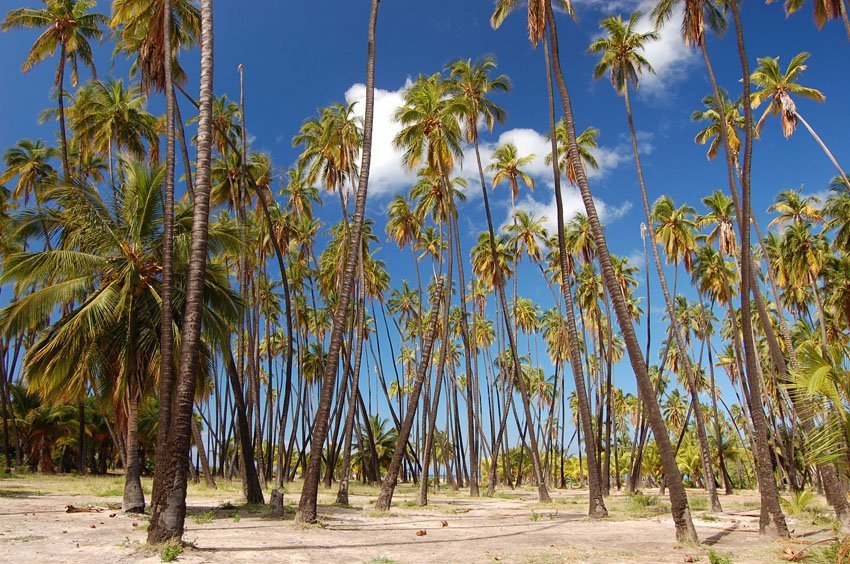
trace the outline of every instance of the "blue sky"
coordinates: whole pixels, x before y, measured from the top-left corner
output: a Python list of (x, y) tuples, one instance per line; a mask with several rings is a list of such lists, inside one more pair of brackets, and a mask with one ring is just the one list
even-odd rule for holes
[[(291, 164), (297, 153), (290, 141), (304, 119), (331, 102), (356, 99), (365, 76), (366, 30), (370, 2), (345, 0), (293, 2), (216, 0), (215, 4), (215, 92), (238, 98), (237, 64), (246, 66), (247, 124), (254, 149), (268, 151), (282, 168)], [(520, 197), (520, 205), (541, 214), (554, 208), (543, 160), (542, 140), (548, 126), (543, 55), (528, 44), (522, 12), (513, 15), (498, 32), (489, 28), (492, 0), (384, 0), (378, 22), (376, 79), (378, 111), (369, 211), (383, 237), (384, 210), (391, 195), (408, 191), (409, 179), (388, 146), (393, 133), (388, 117), (407, 80), (437, 71), (453, 59), (493, 54), (514, 85), (511, 93), (498, 99), (508, 112), (508, 121), (484, 139), (485, 156), (498, 140), (514, 140), (523, 152), (537, 151), (541, 161), (531, 166), (538, 180), (537, 192)], [(688, 119), (710, 88), (700, 55), (685, 49), (678, 37), (678, 22), (673, 20), (662, 31), (662, 38), (647, 54), (659, 74), (646, 78), (634, 105), (636, 126), (643, 144), (643, 159), (650, 200), (667, 193), (678, 203), (687, 202), (700, 209), (699, 199), (725, 184), (725, 166), (705, 159), (705, 148), (692, 143), (698, 127)], [(575, 3), (579, 25), (559, 15), (562, 58), (579, 130), (593, 124), (601, 130), (599, 156), (604, 168), (590, 180), (602, 208), (611, 249), (616, 254), (635, 257), (640, 250), (639, 226), (643, 218), (630, 150), (623, 102), (606, 82), (591, 79), (596, 57), (586, 54), (587, 45), (598, 33), (598, 21), (606, 15), (649, 9), (651, 4), (630, 0), (583, 0)], [(780, 1), (770, 5), (750, 0), (744, 4), (743, 16), (751, 67), (760, 56), (780, 56), (782, 66), (803, 49), (812, 53), (803, 83), (821, 89), (828, 99), (825, 105), (798, 100), (800, 110), (842, 162), (850, 160), (850, 141), (847, 136), (850, 108), (845, 102), (850, 86), (850, 45), (839, 22), (831, 22), (820, 32), (813, 24), (809, 5), (794, 17), (785, 18)], [(24, 137), (53, 138), (53, 124), (37, 125), (38, 112), (53, 104), (49, 94), (56, 61), (51, 60), (22, 75), (19, 67), (36, 35), (32, 30), (0, 33), (0, 147), (7, 147)], [(809, 193), (823, 192), (835, 172), (818, 147), (802, 128), (789, 140), (783, 139), (777, 122), (770, 120), (753, 153), (753, 206), (763, 219), (773, 197), (782, 189), (803, 187)], [(740, 69), (733, 35), (720, 40), (711, 38), (709, 48), (720, 83), (738, 97)], [(471, 182), (469, 200), (460, 213), (466, 250), (484, 226), (479, 185)], [(400, 256), (394, 246), (382, 241), (382, 258), (388, 263), (394, 287), (414, 275), (408, 252)], [(549, 306), (552, 294), (538, 281), (537, 270), (527, 267), (520, 274), (521, 294)], [(126, 60), (111, 61), (111, 44), (98, 47), (96, 63), (101, 74), (126, 73)], [(506, 190), (493, 195), (497, 222), (504, 223), (510, 206)], [(188, 91), (197, 91), (197, 52), (182, 57), (190, 79)], [(336, 198), (326, 198), (326, 209), (319, 214), (328, 221), (338, 220)], [(653, 295), (652, 324), (661, 335), (660, 295)], [(1, 11), (37, 3), (30, 0), (3, 1)], [(153, 98), (150, 109), (161, 112), (163, 102)], [(108, 12), (109, 2), (98, 1), (99, 10)], [(621, 382), (626, 389), (633, 389), (630, 376)], [(567, 193), (567, 203), (577, 208), (575, 198)], [(475, 163), (467, 158), (466, 176)], [(184, 117), (191, 108), (181, 100)]]

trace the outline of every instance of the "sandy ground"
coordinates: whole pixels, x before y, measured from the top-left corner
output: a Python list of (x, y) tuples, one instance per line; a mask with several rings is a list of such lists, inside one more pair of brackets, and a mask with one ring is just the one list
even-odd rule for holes
[[(269, 520), (263, 508), (241, 506), (236, 484), (227, 484), (217, 491), (192, 486), (188, 497), (189, 511), (184, 539), (188, 544), (178, 562), (465, 562), (708, 562), (709, 549), (738, 563), (781, 561), (785, 547), (798, 548), (833, 535), (829, 525), (788, 518), (796, 539), (789, 544), (758, 536), (754, 494), (723, 496), (725, 514), (706, 516), (704, 511), (694, 511), (701, 546), (683, 546), (676, 543), (672, 522), (661, 498), (657, 507), (640, 509), (625, 496), (614, 493), (607, 503), (612, 516), (603, 522), (589, 520), (584, 514), (587, 494), (577, 490), (553, 492), (554, 504), (539, 505), (532, 490), (507, 491), (497, 498), (474, 499), (444, 489), (432, 496), (429, 508), (415, 507), (413, 488), (401, 487), (391, 513), (380, 515), (370, 510), (378, 490), (355, 485), (350, 509), (329, 505), (336, 490), (320, 495), (320, 525), (309, 527), (296, 526), (289, 512), (284, 520)], [(107, 506), (120, 501), (120, 478), (45, 478), (34, 476), (0, 480), (0, 562), (160, 562), (160, 552), (145, 545), (147, 517), (126, 515)], [(297, 503), (297, 487), (290, 487), (285, 500), (289, 509)], [(66, 513), (67, 506), (103, 508), (98, 512)]]

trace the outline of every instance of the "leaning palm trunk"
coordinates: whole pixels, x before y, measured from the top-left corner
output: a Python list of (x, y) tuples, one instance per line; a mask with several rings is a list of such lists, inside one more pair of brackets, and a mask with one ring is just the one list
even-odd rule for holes
[(423, 348), (413, 388), (409, 394), (407, 409), (404, 420), (399, 430), (394, 453), (387, 470), (375, 508), (380, 511), (388, 511), (391, 505), (393, 496), (405, 451), (416, 416), (416, 409), (419, 403), (423, 385), (431, 360), (438, 322), (440, 318), (440, 309), (443, 302), (443, 285), (437, 282), (428, 330), (423, 342)]
[(682, 364), (682, 368), (686, 375), (694, 413), (696, 431), (700, 448), (702, 466), (705, 480), (705, 486), (708, 491), (712, 512), (718, 512), (722, 511), (717, 491), (714, 473), (712, 465), (702, 408), (696, 385), (695, 373), (691, 361), (689, 353), (683, 339), (681, 329), (660, 259), (656, 241), (656, 235), (650, 209), (638, 148), (630, 99), (628, 84), (626, 84), (624, 94), (630, 133), (640, 191), (646, 217), (653, 258), (664, 299), (674, 338)]
[(615, 277), (604, 234), (578, 150), (571, 104), (561, 68), (556, 23), (553, 14), (551, 0), (546, 0), (554, 75), (562, 101), (568, 136), (568, 157), (575, 171), (579, 188), (596, 245), (601, 272), (615, 311), (633, 369), (635, 373), (640, 394), (647, 412), (647, 417), (654, 434), (670, 490), (671, 509), (678, 539), (682, 541), (697, 542), (697, 536), (690, 514), (687, 497), (666, 427), (648, 373), (625, 300)]
[(374, 104), (375, 34), (377, 19), (379, 0), (372, 0), (368, 36), (366, 96), (361, 171), (358, 188), (355, 199), (355, 210), (348, 252), (340, 286), (339, 299), (335, 311), (326, 366), (324, 370), (322, 391), (314, 422), (310, 455), (304, 478), (304, 483), (296, 519), (300, 522), (315, 522), (317, 515), (317, 501), (322, 451), (327, 435), (334, 383), (339, 364), (339, 356), (346, 324), (346, 318), (361, 252), (362, 230), (365, 217), (365, 210), (371, 158)]
[(459, 287), (459, 296), (461, 308), (461, 335), (464, 347), (465, 366), (467, 377), (466, 395), (468, 432), (469, 474), (468, 478), (471, 497), (479, 497), (479, 468), (476, 429), (481, 429), (478, 424), (474, 401), (474, 393), (478, 376), (477, 369), (472, 368), (472, 346), (467, 318), (466, 290), (460, 239), (456, 217), (452, 217), (452, 230), (454, 234), (454, 243), (457, 259)]
[(58, 110), (60, 126), (61, 153), (64, 177), (66, 181), (71, 181), (69, 163), (65, 113), (64, 102), (64, 80), (67, 52), (67, 45), (63, 39), (60, 48), (60, 59), (58, 65), (56, 80), (56, 84), (58, 91)]
[[(359, 389), (359, 377), (365, 333), (364, 319), (365, 301), (363, 267), (361, 263), (360, 268), (360, 280), (356, 318), (355, 323), (357, 335), (357, 342), (354, 365), (350, 379), (349, 394), (349, 404), (345, 424), (343, 442), (342, 463), (339, 488), (336, 500), (336, 504), (349, 505), (349, 477), (351, 470), (351, 453), (354, 422), (358, 405)], [(361, 440), (360, 448), (362, 453), (363, 447)], [(368, 419), (364, 424), (369, 425)]]
[(850, 182), (847, 175), (839, 164), (837, 160), (823, 141), (809, 124), (802, 116), (799, 112), (795, 111), (795, 114), (798, 119), (804, 126), (819, 145), (825, 153), (838, 172), (847, 189), (850, 189)]
[(196, 421), (193, 416), (192, 423), (192, 436), (195, 443), (200, 461), (206, 487), (213, 489), (218, 489), (212, 473), (206, 451), (204, 447), (203, 440), (197, 420)]
[[(450, 308), (452, 292), (453, 264), (454, 248), (452, 234), (453, 230), (451, 218), (447, 218), (447, 231), (448, 247), (447, 272), (445, 281), (444, 300), (442, 319), (442, 340), (440, 348), (440, 354), (437, 366), (437, 373), (434, 388), (432, 405), (428, 411), (428, 431), (425, 443), (425, 448), (422, 454), (422, 472), (420, 482), (419, 498), (418, 502), (421, 507), (427, 505), (429, 481), (428, 477), (429, 471), (429, 466), (434, 448), (434, 439), (436, 428), (436, 418), (446, 366), (447, 353), (451, 345), (450, 326)], [(435, 480), (439, 480), (439, 475), (435, 469)], [(424, 409), (428, 407), (427, 402), (422, 408)], [(454, 209), (453, 205), (449, 205), (450, 210)], [(449, 186), (446, 182), (447, 194)], [(435, 459), (435, 468), (438, 468), (437, 464)]]
[(213, 71), (213, 13), (212, 0), (201, 0), (201, 25), (202, 29), (201, 52), (200, 108), (198, 129), (197, 182), (193, 214), (191, 243), (179, 368), (167, 444), (158, 445), (159, 449), (169, 460), (164, 472), (156, 483), (153, 495), (155, 502), (148, 533), (148, 543), (158, 543), (182, 537), (185, 522), (189, 442), (201, 337), (201, 318), (204, 305), (204, 285), (208, 247), (209, 204), (211, 184), (210, 172), (212, 131)]
[[(565, 222), (559, 162), (556, 138), (553, 134), (551, 140), (554, 186), (558, 227), (557, 231), (559, 251), (559, 266), (561, 278), (561, 290), (564, 298), (569, 346), (570, 367), (572, 371), (579, 411), (579, 424), (585, 437), (584, 446), (588, 464), (589, 515), (598, 518), (607, 517), (608, 513), (604, 504), (602, 483), (597, 460), (597, 447), (592, 426), (590, 407), (582, 364), (570, 278), (567, 257), (564, 226)], [(546, 66), (550, 130), (555, 132), (555, 110), (554, 91), (552, 83), (552, 66), (548, 39), (544, 37), (544, 54)]]
[[(760, 532), (765, 533), (772, 522), (774, 533), (782, 538), (790, 536), (780, 505), (770, 459), (766, 420), (764, 415), (761, 388), (758, 376), (758, 359), (755, 347), (751, 316), (750, 291), (755, 285), (752, 268), (752, 256), (750, 250), (750, 219), (751, 215), (750, 196), (750, 177), (752, 157), (753, 123), (751, 104), (744, 103), (745, 139), (742, 178), (742, 209), (739, 227), (741, 235), (742, 256), (741, 281), (741, 310), (743, 341), (746, 366), (746, 376), (749, 387), (750, 409), (754, 429), (755, 463), (761, 499)], [(745, 50), (739, 7), (734, 2), (730, 4), (736, 29), (736, 38), (742, 72), (744, 100), (750, 100), (751, 90), (749, 65)]]

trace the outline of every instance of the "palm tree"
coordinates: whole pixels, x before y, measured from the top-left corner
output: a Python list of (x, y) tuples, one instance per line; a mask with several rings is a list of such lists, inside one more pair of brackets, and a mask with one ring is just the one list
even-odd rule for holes
[[(371, 158), (374, 104), (375, 33), (377, 22), (379, 0), (372, 0), (369, 23), (366, 83), (366, 98), (361, 162), (358, 187), (355, 199), (355, 210), (351, 228), (350, 246), (340, 284), (339, 294), (333, 317), (333, 323), (324, 371), (322, 392), (315, 416), (310, 453), (296, 519), (300, 522), (314, 523), (318, 514), (316, 509), (322, 452), (327, 435), (334, 383), (339, 365), (339, 356), (348, 316), (349, 305), (360, 258), (360, 253), (356, 252), (361, 246), (367, 192)], [(404, 446), (407, 438), (399, 441)]]
[(44, 28), (43, 32), (32, 46), (22, 67), (22, 71), (26, 72), (55, 53), (58, 47), (60, 52), (54, 87), (58, 88), (58, 112), (60, 124), (61, 150), (64, 177), (69, 178), (69, 150), (66, 133), (64, 104), (65, 100), (64, 81), (66, 63), (71, 63), (71, 83), (74, 87), (78, 82), (78, 61), (89, 67), (94, 75), (95, 71), (90, 40), (100, 41), (102, 37), (101, 25), (105, 24), (107, 20), (104, 15), (90, 11), (96, 4), (96, 0), (43, 0), (44, 7), (40, 9), (21, 8), (10, 11), (0, 26), (4, 32), (16, 28)]
[(85, 85), (79, 90), (71, 113), (70, 124), (78, 138), (78, 142), (83, 146), (102, 155), (106, 155), (113, 192), (117, 192), (113, 170), (114, 158), (113, 147), (119, 151), (126, 151), (138, 159), (148, 154), (151, 162), (159, 161), (159, 141), (155, 118), (145, 110), (146, 100), (138, 86), (133, 85), (126, 87), (121, 79), (110, 79), (106, 82), (95, 80)]
[[(534, 0), (529, 2), (527, 24), (531, 43), (534, 47), (543, 39), (549, 98), (549, 109), (550, 137), (555, 188), (558, 232), (558, 254), (561, 277), (561, 289), (565, 300), (567, 324), (570, 342), (571, 362), (576, 389), (581, 424), (585, 431), (585, 447), (588, 457), (589, 515), (598, 518), (607, 517), (607, 512), (603, 499), (603, 487), (596, 457), (597, 450), (593, 436), (589, 402), (587, 396), (579, 351), (575, 344), (579, 342), (571, 291), (564, 228), (565, 221), (560, 183), (560, 172), (556, 134), (555, 111), (550, 51), (554, 54), (556, 42), (550, 48), (546, 33), (547, 29), (551, 32), (554, 22), (551, 17), (552, 5), (551, 0)], [(576, 183), (580, 177), (587, 178), (576, 139), (571, 112), (566, 111), (564, 121), (568, 147), (567, 156), (577, 151), (578, 157), (567, 170), (577, 174)], [(497, 29), (509, 14), (517, 8), (517, 2), (510, 0), (499, 0), (491, 18), (491, 25)], [(569, 2), (558, 0), (558, 6), (572, 14), (572, 8)]]
[(492, 186), (494, 190), (501, 182), (506, 181), (510, 190), (512, 208), (519, 195), (520, 181), (533, 192), (534, 182), (530, 175), (525, 172), (521, 168), (535, 160), (535, 155), (531, 154), (520, 157), (515, 145), (509, 142), (497, 148), (493, 154), (493, 160), (487, 169), (493, 173)]
[(723, 145), (721, 131), (724, 123), (726, 128), (726, 135), (733, 158), (736, 164), (742, 143), (738, 132), (744, 128), (744, 119), (741, 114), (740, 103), (732, 102), (728, 97), (728, 93), (724, 90), (720, 90), (720, 96), (719, 100), (712, 95), (706, 96), (701, 100), (706, 109), (693, 111), (690, 119), (695, 122), (708, 122), (708, 125), (698, 132), (694, 139), (696, 143), (703, 145), (708, 144), (707, 158), (712, 161), (718, 154), (720, 149)]
[(44, 200), (43, 194), (56, 184), (56, 171), (50, 163), (51, 159), (58, 156), (58, 152), (53, 148), (46, 146), (43, 141), (26, 139), (20, 141), (4, 153), (3, 158), (6, 168), (0, 176), (0, 184), (6, 183), (17, 177), (17, 181), (11, 193), (12, 198), (16, 200), (23, 199), (24, 206), (28, 204), (30, 195), (34, 195), (38, 207)]
[(138, 72), (141, 76), (141, 87), (146, 92), (155, 91), (173, 94), (172, 81), (179, 85), (185, 83), (186, 77), (177, 57), (179, 50), (191, 48), (199, 42), (201, 31), (201, 15), (195, 0), (113, 0), (109, 25), (118, 32), (118, 51), (136, 57), (131, 69), (131, 76)]
[(810, 53), (802, 52), (792, 58), (783, 74), (779, 66), (779, 57), (764, 57), (758, 59), (759, 66), (751, 75), (751, 80), (758, 88), (752, 94), (750, 100), (752, 108), (756, 109), (767, 101), (767, 105), (763, 114), (756, 124), (756, 129), (760, 131), (767, 116), (780, 116), (783, 133), (786, 138), (790, 137), (796, 129), (798, 121), (802, 123), (818, 144), (838, 171), (846, 186), (850, 189), (850, 181), (834, 156), (826, 145), (800, 113), (791, 95), (795, 95), (819, 102), (825, 102), (825, 96), (819, 90), (801, 85), (798, 81), (801, 74), (808, 66), (804, 63), (810, 58)]
[(182, 340), (172, 408), (172, 419), (167, 438), (167, 445), (158, 445), (168, 458), (168, 464), (154, 487), (151, 521), (148, 533), (148, 542), (158, 543), (181, 538), (184, 530), (188, 459), (195, 386), (194, 374), (197, 370), (201, 338), (201, 318), (204, 296), (204, 284), (207, 261), (209, 222), (210, 170), (212, 142), (213, 64), (213, 17), (212, 0), (201, 0), (201, 53), (199, 111), (197, 142), (196, 181), (188, 280), (185, 293), (186, 306), (184, 311)]
[[(593, 127), (589, 127), (577, 136), (576, 140), (580, 152), (581, 160), (584, 166), (594, 170), (598, 170), (599, 166), (598, 162), (594, 154), (594, 150), (598, 147), (597, 139), (600, 133), (599, 129)], [(565, 174), (570, 185), (576, 186), (576, 176), (569, 162), (567, 147), (568, 147), (568, 136), (565, 122), (562, 120), (557, 123), (555, 130), (555, 138), (557, 142), (557, 149), (560, 156), (559, 167), (561, 171)], [(553, 154), (550, 152), (546, 157), (546, 164), (552, 164)]]
[[(421, 505), (427, 504), (428, 466), (434, 441), (435, 422), (448, 346), (452, 275), (457, 238), (455, 240), (457, 208), (454, 201), (461, 198), (459, 191), (455, 188), (457, 181), (450, 181), (449, 176), (454, 167), (455, 159), (460, 157), (461, 130), (458, 116), (463, 108), (459, 99), (453, 97), (451, 83), (443, 79), (439, 73), (427, 77), (421, 76), (405, 94), (404, 105), (395, 112), (394, 117), (403, 127), (393, 141), (395, 146), (405, 150), (404, 159), (407, 166), (412, 169), (422, 164), (426, 165), (420, 175), (420, 180), (411, 192), (411, 197), (418, 198), (417, 213), (421, 218), (429, 214), (438, 225), (446, 225), (448, 257), (445, 298), (445, 308), (443, 312), (443, 337), (437, 369), (433, 404), (428, 414), (426, 446), (423, 456), (419, 501)], [(465, 185), (465, 181), (460, 180), (460, 185)]]
[(347, 182), (352, 188), (358, 174), (356, 160), (363, 138), (363, 134), (361, 120), (354, 115), (354, 104), (341, 104), (337, 103), (320, 110), (318, 117), (306, 120), (302, 126), (299, 134), (294, 137), (293, 146), (304, 145), (304, 151), (299, 158), (299, 164), (304, 167), (307, 183), (312, 184), (321, 179), (329, 192), (338, 191), (344, 216), (347, 216), (348, 191), (346, 187)]
[(670, 488), (671, 508), (678, 539), (695, 541), (697, 537), (690, 516), (686, 495), (676, 463), (675, 456), (648, 374), (648, 370), (633, 327), (631, 317), (625, 298), (618, 290), (606, 241), (585, 172), (581, 165), (576, 139), (572, 107), (561, 67), (556, 23), (551, 8), (552, 0), (546, 0), (547, 7), (546, 14), (551, 45), (551, 67), (561, 98), (568, 130), (569, 156), (577, 173), (577, 181), (595, 241), (603, 280), (613, 304), (632, 367), (635, 373), (641, 397), (646, 408), (648, 420), (653, 431)]
[[(494, 232), (482, 161), (480, 156), (478, 123), (481, 119), (488, 130), (492, 131), (496, 122), (501, 123), (505, 120), (505, 111), (487, 96), (492, 92), (506, 92), (510, 90), (510, 82), (506, 75), (490, 76), (496, 67), (495, 59), (487, 56), (473, 63), (471, 59), (459, 60), (449, 65), (447, 69), (451, 78), (450, 83), (456, 98), (462, 105), (459, 117), (463, 122), (467, 141), (473, 144), (491, 240), (495, 240)], [(462, 315), (462, 329), (466, 354), (466, 367), (470, 378), (468, 395), (476, 402), (479, 395), (479, 388), (476, 357), (476, 370), (472, 371), (470, 365), (472, 354), (466, 316), (465, 284), (463, 280), (463, 260), (461, 256), (459, 234), (455, 224), (455, 233), (457, 240), (458, 264), (461, 281), (460, 287)], [(476, 436), (470, 432), (470, 493), (474, 496), (478, 495), (479, 483), (478, 445)], [(474, 409), (468, 406), (468, 421), (471, 430)], [(507, 325), (507, 312), (503, 311)], [(490, 248), (495, 258), (495, 248)]]
[(779, 214), (769, 224), (769, 226), (779, 225), (783, 225), (788, 223), (797, 224), (805, 222), (815, 222), (823, 220), (822, 212), (819, 206), (821, 200), (815, 196), (803, 196), (799, 190), (785, 190), (776, 197), (775, 203), (768, 208), (768, 211)]
[[(63, 313), (28, 351), (26, 361), (30, 387), (53, 402), (85, 397), (87, 389), (110, 390), (113, 409), (124, 416), (126, 438), (124, 511), (138, 512), (144, 509), (144, 496), (141, 489), (137, 419), (139, 405), (153, 381), (160, 352), (156, 333), (161, 312), (159, 290), (155, 275), (159, 269), (162, 208), (161, 191), (165, 171), (162, 166), (147, 167), (135, 161), (121, 161), (122, 184), (115, 212), (111, 213), (94, 188), (61, 184), (50, 196), (62, 212), (37, 212), (23, 221), (21, 229), (31, 229), (33, 225), (47, 225), (62, 236), (63, 248), (15, 255), (8, 263), (4, 276), (27, 285), (40, 280), (44, 287), (10, 305), (2, 315), (8, 331), (19, 333), (49, 318), (52, 311), (68, 302), (78, 301), (80, 305)], [(236, 309), (227, 291), (222, 292), (221, 273), (216, 271), (219, 277), (211, 286), (208, 304), (215, 304), (215, 315), (207, 308), (204, 313), (211, 333), (216, 324), (211, 318), (216, 315), (224, 319)], [(184, 251), (187, 235), (184, 221), (180, 239)], [(181, 273), (185, 280), (185, 261), (181, 261)], [(213, 237), (220, 245), (221, 237), (214, 232)]]
[(629, 94), (629, 86), (637, 87), (640, 74), (645, 70), (652, 72), (652, 67), (640, 52), (649, 41), (658, 39), (658, 32), (639, 33), (633, 30), (640, 16), (640, 12), (633, 12), (626, 23), (620, 16), (604, 19), (600, 26), (607, 34), (591, 44), (588, 51), (602, 55), (593, 75), (597, 78), (609, 73), (613, 88), (624, 96), (639, 184), (647, 223), (656, 270), (665, 299), (667, 315), (671, 322), (671, 328), (687, 379), (694, 411), (706, 485), (711, 502), (711, 511), (718, 512), (722, 510), (716, 490), (710, 453), (694, 371), (671, 296), (658, 252), (657, 243), (663, 241), (668, 258), (675, 257), (678, 265), (679, 257), (684, 257), (686, 268), (690, 271), (691, 239), (688, 228), (682, 228), (683, 224), (689, 225), (683, 217), (688, 210), (672, 210), (672, 205), (664, 199), (659, 200), (666, 205), (661, 207), (672, 211), (666, 215), (672, 220), (664, 223), (660, 232), (656, 233), (647, 195), (638, 148)]
[[(850, 20), (848, 16), (845, 0), (812, 0), (813, 12), (813, 19), (818, 29), (822, 29), (826, 21), (841, 17), (849, 40), (850, 38)], [(785, 12), (788, 17), (800, 10), (804, 4), (804, 0), (786, 0), (784, 3)]]

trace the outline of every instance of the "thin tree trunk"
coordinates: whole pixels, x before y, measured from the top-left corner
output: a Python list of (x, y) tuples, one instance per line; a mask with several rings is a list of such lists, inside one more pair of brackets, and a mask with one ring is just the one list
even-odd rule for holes
[[(413, 389), (409, 392), (407, 411), (396, 441), (396, 446), (381, 488), (381, 491), (375, 505), (375, 510), (388, 511), (391, 505), (395, 487), (396, 487), (406, 444), (409, 438), (416, 415), (416, 409), (419, 403), (423, 385), (431, 360), (438, 322), (440, 318), (440, 311), (443, 301), (443, 285), (437, 283), (431, 314), (428, 331), (424, 338), (422, 354), (420, 360)], [(423, 462), (423, 481), (425, 467)]]
[(213, 489), (217, 489), (217, 487), (204, 446), (202, 437), (198, 423), (193, 417), (191, 425), (192, 436), (195, 443), (200, 461), (206, 487)]
[[(557, 231), (559, 254), (560, 283), (565, 305), (565, 318), (567, 326), (570, 367), (573, 377), (578, 407), (577, 422), (581, 429), (579, 436), (579, 444), (583, 433), (584, 439), (584, 449), (588, 464), (588, 481), (589, 499), (588, 514), (595, 518), (607, 518), (608, 513), (604, 503), (602, 483), (597, 460), (597, 447), (592, 427), (592, 419), (582, 362), (571, 284), (567, 258), (564, 224), (565, 220), (557, 144), (557, 141), (553, 135), (551, 140), (554, 186), (557, 215)], [(554, 89), (552, 81), (553, 63), (551, 56), (553, 45), (544, 37), (544, 54), (546, 66), (550, 130), (555, 131), (555, 106)]]
[(60, 41), (60, 58), (57, 71), (56, 81), (56, 85), (58, 89), (58, 104), (60, 128), (61, 152), (63, 171), (66, 182), (71, 180), (69, 163), (65, 113), (64, 100), (64, 80), (67, 52), (67, 47), (65, 41)]
[(208, 245), (208, 238), (212, 125), (213, 79), (213, 11), (212, 0), (201, 0), (201, 57), (200, 106), (198, 133), (197, 177), (196, 198), (193, 213), (192, 232), (179, 370), (177, 376), (172, 416), (167, 444), (158, 445), (169, 460), (161, 479), (155, 485), (153, 497), (156, 501), (148, 532), (148, 542), (155, 543), (182, 538), (186, 508), (186, 485), (191, 419), (192, 415), (201, 335), (201, 320), (204, 303), (204, 285)]
[[(357, 343), (353, 370), (349, 382), (349, 404), (344, 428), (342, 462), (339, 488), (337, 494), (336, 503), (343, 505), (349, 505), (348, 489), (349, 485), (349, 476), (351, 472), (351, 452), (354, 421), (358, 406), (359, 382), (363, 345), (365, 338), (365, 327), (364, 323), (365, 311), (365, 281), (362, 260), (359, 269), (360, 279), (355, 323)], [(369, 425), (368, 420), (363, 423)], [(362, 443), (359, 449), (363, 450)]]
[(556, 22), (552, 10), (552, 0), (546, 0), (552, 55), (552, 64), (562, 100), (568, 136), (568, 156), (575, 171), (582, 198), (594, 238), (603, 279), (611, 297), (632, 366), (656, 441), (665, 472), (669, 479), (670, 489), (671, 510), (676, 529), (677, 538), (681, 541), (697, 542), (697, 536), (690, 514), (686, 494), (657, 400), (654, 394), (642, 352), (636, 337), (628, 309), (615, 277), (605, 238), (577, 147), (572, 108), (560, 64)]
[[(145, 508), (144, 494), (141, 483), (141, 472), (139, 452), (138, 419), (139, 391), (131, 389), (128, 393), (127, 405), (126, 454), (125, 481), (122, 505), (122, 511), (129, 513), (143, 513)], [(131, 388), (136, 387), (131, 384)]]
[[(163, 65), (165, 77), (166, 115), (166, 174), (163, 207), (161, 315), (160, 340), (161, 362), (159, 384), (159, 405), (157, 435), (158, 456), (156, 456), (154, 472), (155, 482), (165, 479), (166, 449), (158, 450), (167, 443), (171, 418), (173, 390), (174, 385), (172, 297), (174, 211), (175, 109), (172, 68), (171, 30), (172, 0), (163, 0)], [(152, 505), (156, 504), (158, 500), (155, 495), (152, 500)]]
[[(766, 422), (763, 410), (762, 395), (757, 373), (758, 358), (755, 348), (751, 317), (750, 292), (755, 283), (752, 279), (752, 258), (750, 250), (750, 219), (751, 215), (750, 196), (750, 176), (752, 157), (753, 125), (751, 104), (744, 103), (745, 131), (744, 158), (742, 178), (742, 211), (740, 224), (742, 255), (741, 284), (741, 310), (743, 341), (746, 365), (746, 375), (749, 386), (750, 404), (750, 412), (754, 426), (756, 471), (759, 478), (759, 487), (761, 499), (760, 533), (764, 534), (772, 523), (774, 533), (780, 537), (789, 537), (785, 519), (778, 502), (778, 495), (770, 461)], [(743, 30), (738, 6), (734, 2), (730, 6), (735, 24), (738, 49), (742, 72), (743, 84), (743, 100), (749, 100), (751, 91), (749, 65), (744, 47)]]
[(718, 496), (705, 427), (705, 421), (696, 385), (696, 375), (687, 349), (685, 345), (677, 315), (669, 291), (658, 252), (656, 236), (642, 170), (630, 101), (629, 88), (626, 84), (624, 96), (629, 124), (629, 128), (639, 184), (647, 223), (653, 258), (664, 298), (668, 316), (671, 323), (671, 328), (687, 380), (695, 417), (695, 426), (699, 443), (706, 488), (708, 492), (712, 512), (721, 512), (722, 508)]
[(372, 0), (368, 36), (366, 97), (361, 168), (358, 189), (355, 199), (355, 211), (350, 243), (339, 291), (339, 299), (335, 310), (327, 362), (323, 377), (324, 384), (314, 423), (311, 450), (296, 519), (297, 521), (311, 523), (316, 521), (318, 486), (322, 450), (327, 434), (333, 387), (339, 363), (339, 354), (346, 322), (346, 318), (360, 255), (357, 251), (361, 248), (362, 235), (371, 159), (374, 100), (375, 37), (379, 0)]

